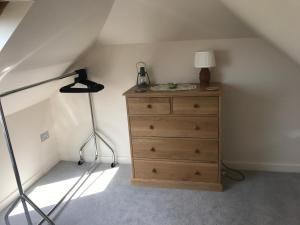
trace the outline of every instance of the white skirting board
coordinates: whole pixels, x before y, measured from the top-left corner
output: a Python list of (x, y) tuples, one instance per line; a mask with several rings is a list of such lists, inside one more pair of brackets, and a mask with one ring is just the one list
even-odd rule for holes
[(296, 164), (278, 163), (266, 163), (262, 162), (258, 163), (252, 162), (237, 162), (224, 160), (224, 163), (229, 166), (235, 169), (247, 170), (252, 171), (258, 171), (277, 172), (283, 172), (300, 173), (300, 164)]
[[(131, 164), (131, 158), (129, 157), (123, 157), (119, 156), (118, 158), (117, 156), (117, 162), (121, 164)], [(113, 160), (112, 156), (102, 156), (101, 158), (100, 156), (100, 161), (104, 163), (112, 163), (113, 161)]]

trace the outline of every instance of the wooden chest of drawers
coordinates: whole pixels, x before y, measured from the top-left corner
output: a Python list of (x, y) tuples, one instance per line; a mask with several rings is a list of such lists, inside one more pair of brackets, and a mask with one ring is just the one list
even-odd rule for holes
[(123, 93), (126, 97), (131, 148), (133, 176), (132, 181), (135, 184), (151, 185), (167, 187), (188, 188), (205, 189), (218, 191), (222, 190), (220, 167), (220, 114), (221, 86), (216, 84), (220, 90), (212, 91), (208, 91), (198, 86), (197, 89), (186, 91), (149, 91), (141, 93), (136, 92), (136, 86)]

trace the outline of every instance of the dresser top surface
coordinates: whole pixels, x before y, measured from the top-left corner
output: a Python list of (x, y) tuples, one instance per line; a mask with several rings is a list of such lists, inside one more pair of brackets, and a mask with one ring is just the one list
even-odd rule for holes
[(211, 82), (210, 87), (218, 87), (218, 90), (207, 90), (206, 87), (203, 87), (198, 84), (196, 84), (198, 88), (191, 90), (184, 90), (164, 91), (156, 91), (148, 90), (144, 92), (137, 92), (137, 86), (135, 86), (126, 91), (123, 95), (127, 97), (164, 97), (183, 96), (221, 96), (222, 94), (222, 84), (220, 83), (212, 83)]

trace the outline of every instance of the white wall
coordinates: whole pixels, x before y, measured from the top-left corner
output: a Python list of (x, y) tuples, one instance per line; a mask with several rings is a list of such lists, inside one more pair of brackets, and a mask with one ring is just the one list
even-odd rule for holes
[[(78, 162), (79, 158), (79, 150), (82, 145), (90, 135), (92, 131), (92, 126), (90, 108), (88, 94), (78, 94), (62, 93), (56, 92), (51, 98), (51, 108), (54, 118), (54, 127), (57, 139), (59, 156), (61, 160), (72, 161)], [(98, 131), (106, 141), (115, 147), (110, 138), (112, 136), (118, 137), (120, 132), (118, 127), (113, 131), (116, 132), (116, 136), (111, 133), (106, 133), (106, 126), (110, 127), (109, 120), (107, 125), (105, 122), (97, 125)], [(100, 151), (99, 150), (99, 156), (103, 162), (112, 162), (112, 155), (105, 145), (99, 141), (98, 144)], [(91, 140), (85, 149), (84, 157), (88, 161), (94, 160), (95, 154), (95, 146), (93, 141)], [(98, 121), (98, 109), (101, 108), (103, 109), (109, 106), (110, 102), (114, 99), (107, 99), (108, 102), (98, 104), (95, 101), (93, 105), (95, 108), (95, 120)], [(105, 95), (106, 90), (92, 94), (92, 100), (96, 99), (100, 96)], [(59, 85), (61, 86), (73, 82), (72, 78), (70, 79), (66, 79)], [(124, 160), (121, 156), (120, 162), (124, 162)], [(129, 162), (127, 155), (125, 161)]]
[(208, 40), (173, 42), (164, 42), (152, 44), (118, 45), (112, 45), (102, 46), (96, 43), (78, 62), (78, 66), (83, 65), (88, 67), (91, 78), (105, 85), (105, 90), (93, 97), (96, 111), (97, 126), (109, 136), (115, 144), (122, 161), (129, 161), (130, 155), (125, 100), (122, 93), (135, 84), (136, 74), (135, 62), (143, 60), (150, 66), (150, 74), (153, 81), (158, 83), (169, 82), (198, 82), (198, 70), (193, 68), (193, 52), (204, 49), (212, 49), (216, 50), (217, 67), (213, 72), (213, 80), (224, 82), (223, 121), (223, 158), (238, 167), (253, 169), (289, 171), (300, 171), (300, 154), (298, 150), (300, 142), (300, 106), (299, 102), (300, 94), (299, 83), (300, 85), (299, 67), (287, 57), (267, 43), (258, 39), (223, 39), (219, 40)]
[[(54, 117), (54, 127), (57, 139), (58, 146), (57, 147), (59, 153), (59, 157), (61, 160), (72, 161), (79, 161), (79, 150), (81, 146), (91, 133), (92, 128), (89, 103), (88, 94), (63, 93), (57, 92), (51, 97), (51, 110)], [(87, 148), (86, 156), (90, 156), (93, 150), (93, 145), (88, 145)], [(68, 84), (73, 82), (73, 78), (69, 79), (65, 79), (64, 82), (61, 82), (61, 86)]]
[[(59, 161), (56, 145), (56, 140), (50, 106), (50, 100), (47, 100), (18, 112), (10, 115), (7, 118), (8, 127), (10, 132), (13, 147), (15, 151), (16, 159), (18, 163), (21, 178), (25, 188), (32, 184)], [(0, 206), (0, 210), (12, 201), (16, 197), (17, 189), (4, 138), (1, 131), (0, 138)], [(51, 137), (44, 142), (40, 142), (40, 134), (48, 130)]]

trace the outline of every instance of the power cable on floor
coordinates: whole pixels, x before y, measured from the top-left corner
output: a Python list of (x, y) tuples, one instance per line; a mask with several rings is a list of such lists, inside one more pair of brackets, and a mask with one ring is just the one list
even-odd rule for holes
[(245, 180), (245, 176), (241, 171), (231, 168), (228, 166), (222, 161), (221, 163), (223, 168), (222, 169), (222, 176), (231, 180), (235, 181), (240, 182)]

